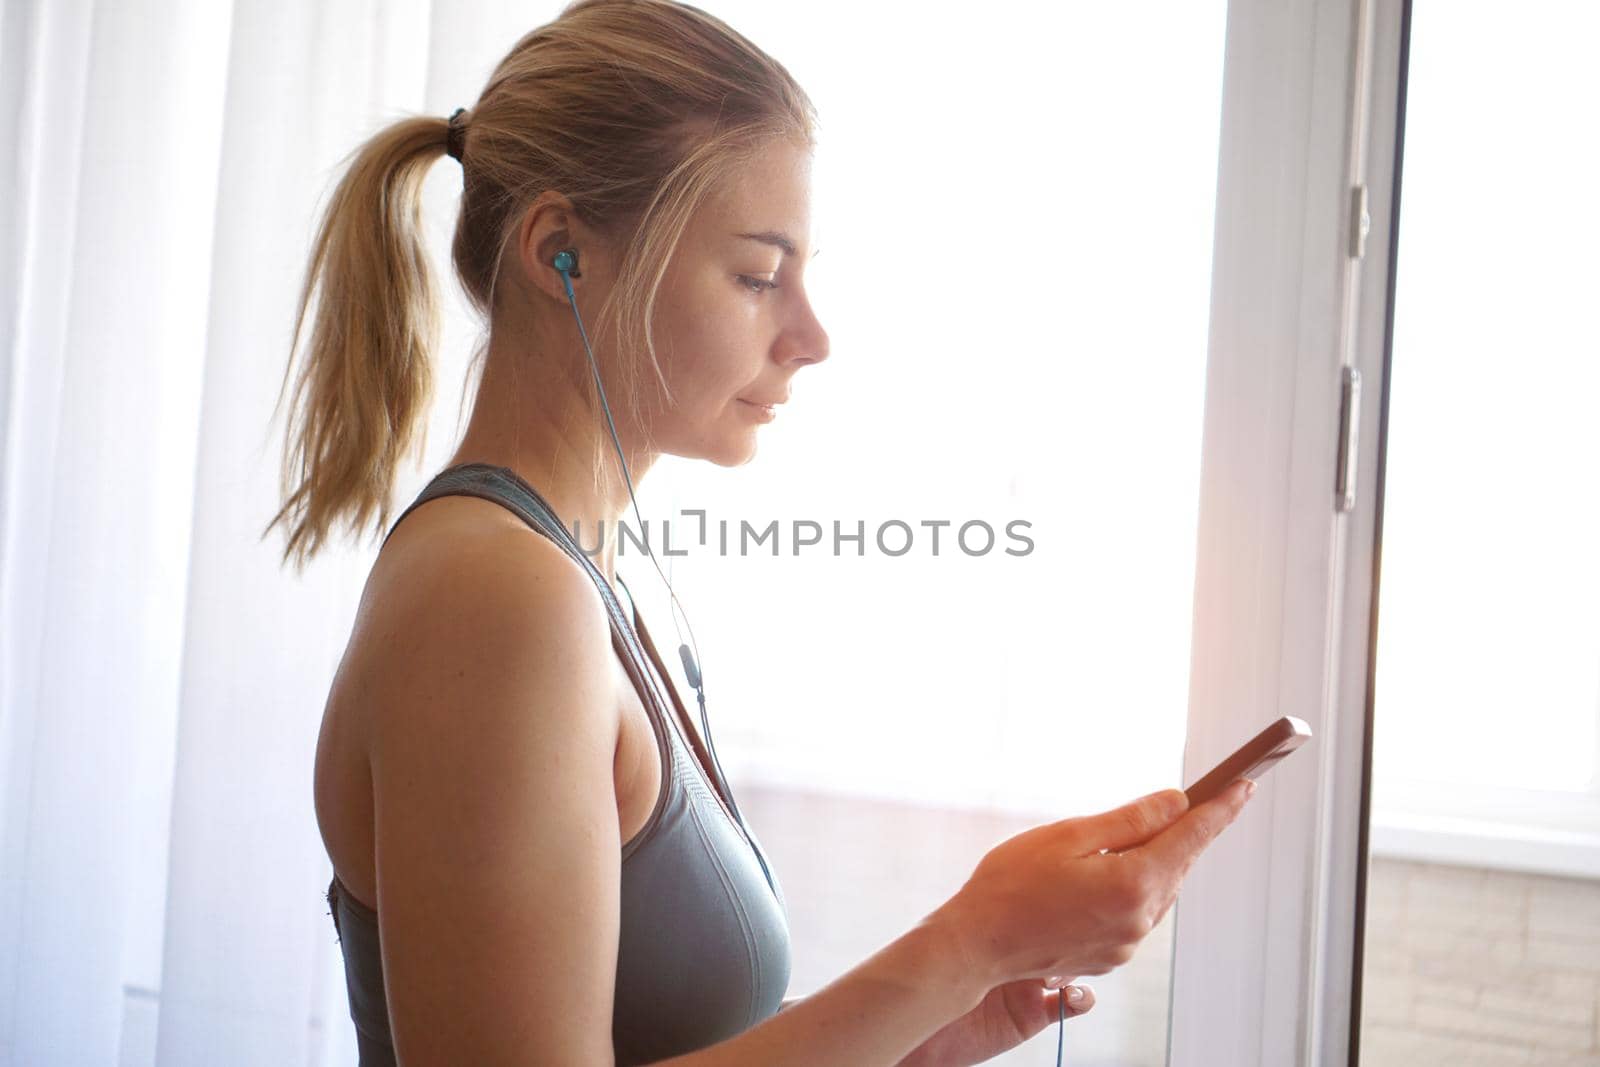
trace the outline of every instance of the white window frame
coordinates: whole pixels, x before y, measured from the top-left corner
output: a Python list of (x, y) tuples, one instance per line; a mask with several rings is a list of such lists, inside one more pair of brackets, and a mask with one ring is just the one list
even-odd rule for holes
[(1409, 781), (1398, 781), (1375, 794), (1370, 829), (1371, 855), (1572, 878), (1600, 879), (1600, 795)]
[[(1352, 1018), (1369, 736), (1367, 717), (1380, 418), (1383, 408), (1402, 0), (1231, 0), (1227, 25), (1188, 736), (1183, 775), (1191, 782), (1260, 727), (1283, 713), (1310, 722), (1315, 740), (1265, 779), (1246, 813), (1190, 872), (1177, 908), (1168, 1063), (1174, 1067), (1276, 1067), (1349, 1062)], [(1334, 502), (1343, 368), (1361, 374), (1354, 507), (1341, 513)], [(1365, 186), (1370, 225), (1362, 258), (1352, 258), (1352, 188)]]

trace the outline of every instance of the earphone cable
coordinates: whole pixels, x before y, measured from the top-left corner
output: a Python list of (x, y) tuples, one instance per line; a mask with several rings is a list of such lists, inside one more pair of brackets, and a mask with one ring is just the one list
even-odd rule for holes
[(1058, 997), (1058, 1034), (1057, 1067), (1062, 1067), (1064, 1040), (1064, 1027), (1065, 1017), (1064, 1008), (1066, 993), (1066, 987), (1057, 991)]
[[(609, 428), (629, 492), (630, 499), (642, 533), (644, 526), (625, 459), (585, 328), (576, 306), (575, 296), (567, 270), (560, 270), (564, 286), (579, 329)], [(647, 555), (668, 589), (672, 607), (674, 625), (681, 643), (683, 643), (683, 630), (678, 625), (678, 616), (682, 614), (684, 626), (688, 626), (697, 671), (702, 677), (694, 682), (697, 690), (701, 691), (703, 700), (703, 671), (697, 670), (700, 660), (697, 641), (690, 623), (667, 576), (662, 572), (660, 566), (648, 544), (646, 535)]]
[[(673, 618), (675, 629), (683, 646), (683, 631), (678, 625), (678, 615), (682, 614), (684, 625), (688, 627), (693, 650), (693, 666), (690, 681), (696, 692), (702, 726), (715, 775), (736, 820), (744, 827), (745, 823), (717, 753), (708, 718), (703, 676), (697, 642), (692, 627), (669, 579), (662, 570), (645, 537), (646, 551), (658, 574), (666, 584), (674, 611)], [(558, 267), (591, 367), (597, 389), (628, 489), (631, 502), (642, 533), (644, 526), (623, 452), (589, 340), (578, 310), (568, 271)], [(753, 849), (771, 886), (773, 881), (771, 873), (759, 849)], [(691, 673), (690, 664), (685, 662), (686, 673)]]

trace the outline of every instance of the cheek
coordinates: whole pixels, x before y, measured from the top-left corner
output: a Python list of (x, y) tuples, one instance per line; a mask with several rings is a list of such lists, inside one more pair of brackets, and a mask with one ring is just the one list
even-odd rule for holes
[[(760, 375), (761, 345), (756, 335), (760, 310), (757, 300), (740, 292), (730, 277), (711, 269), (689, 281), (681, 275), (669, 279), (658, 300), (660, 315), (656, 321), (656, 344), (663, 374), (676, 401), (675, 409), (696, 421), (718, 419), (737, 406), (736, 400)], [(653, 381), (646, 385), (659, 392)]]
[(680, 402), (698, 407), (722, 405), (729, 402), (748, 386), (756, 371), (750, 354), (754, 349), (751, 340), (736, 329), (737, 323), (729, 322), (725, 315), (719, 323), (704, 315), (696, 322), (685, 323), (683, 328), (674, 333), (670, 355), (663, 355), (663, 371)]

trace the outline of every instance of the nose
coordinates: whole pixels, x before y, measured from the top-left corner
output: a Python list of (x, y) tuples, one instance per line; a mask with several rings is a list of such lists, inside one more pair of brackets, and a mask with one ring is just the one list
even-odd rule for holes
[(801, 365), (823, 362), (830, 353), (830, 339), (807, 299), (803, 305), (803, 313), (790, 336), (790, 349), (786, 356), (786, 361)]

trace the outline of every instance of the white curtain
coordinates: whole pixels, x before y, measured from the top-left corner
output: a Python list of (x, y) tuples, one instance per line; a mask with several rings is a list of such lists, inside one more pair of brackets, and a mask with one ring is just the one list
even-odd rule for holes
[[(354, 1063), (355, 1057), (336, 942), (321, 892), (329, 870), (311, 808), (311, 766), (321, 711), (372, 553), (366, 547), (336, 547), (299, 578), (277, 564), (282, 537), (258, 538), (276, 508), (282, 420), (272, 421), (307, 244), (340, 159), (376, 127), (408, 111), (442, 115), (473, 100), (492, 64), (523, 31), (557, 14), (560, 4), (369, 2), (7, 0), (0, 29), (0, 121), (7, 150), (0, 172), (0, 409), (4, 419), (0, 541), (0, 1063), (22, 1066)], [(442, 252), (461, 182), (458, 164), (443, 158), (430, 182), (428, 218)], [(428, 461), (450, 448), (458, 397), (443, 386)], [(447, 348), (462, 354), (464, 316), (455, 313)], [(400, 487), (399, 500), (419, 488), (426, 465)], [(447, 359), (440, 382), (460, 380)]]

